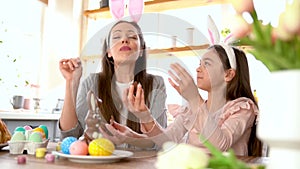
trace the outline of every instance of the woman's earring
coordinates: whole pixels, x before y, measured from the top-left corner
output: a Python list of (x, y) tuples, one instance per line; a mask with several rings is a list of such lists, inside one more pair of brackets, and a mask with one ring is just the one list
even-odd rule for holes
[(106, 58), (111, 64), (114, 64), (114, 60), (112, 56), (109, 57), (108, 55)]
[(143, 52), (140, 52), (139, 55), (139, 57), (142, 57), (143, 56)]

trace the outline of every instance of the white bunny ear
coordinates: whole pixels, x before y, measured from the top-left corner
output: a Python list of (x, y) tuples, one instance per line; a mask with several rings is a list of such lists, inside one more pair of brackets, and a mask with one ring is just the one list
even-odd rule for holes
[(207, 21), (209, 36), (210, 36), (210, 40), (211, 44), (215, 44), (220, 43), (220, 36), (219, 32), (215, 23), (209, 14), (208, 17)]
[(230, 63), (231, 68), (236, 69), (236, 60), (234, 51), (232, 47), (232, 46), (228, 45), (234, 41), (232, 34), (230, 34), (226, 37), (224, 41), (221, 42), (220, 39), (220, 34), (218, 30), (216, 25), (210, 15), (208, 15), (208, 19), (207, 22), (208, 26), (208, 30), (211, 42), (211, 45), (213, 45), (217, 44), (223, 47), (226, 53)]

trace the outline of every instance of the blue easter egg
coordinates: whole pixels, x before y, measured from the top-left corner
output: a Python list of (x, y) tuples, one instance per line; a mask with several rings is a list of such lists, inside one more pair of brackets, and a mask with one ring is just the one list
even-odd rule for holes
[(69, 148), (72, 143), (78, 140), (77, 139), (77, 138), (71, 136), (69, 137), (64, 138), (61, 144), (61, 151), (65, 154), (70, 154)]

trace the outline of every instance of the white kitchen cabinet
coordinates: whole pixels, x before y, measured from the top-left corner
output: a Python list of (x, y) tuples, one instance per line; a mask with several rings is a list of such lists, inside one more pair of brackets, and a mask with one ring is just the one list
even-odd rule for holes
[(37, 113), (33, 111), (7, 111), (3, 112), (0, 112), (0, 120), (1, 118), (3, 122), (4, 121), (12, 135), (16, 127), (21, 126), (29, 125), (35, 127), (39, 126), (40, 125), (46, 125), (48, 129), (48, 138), (52, 141), (59, 139), (60, 133), (58, 129), (58, 122), (60, 115), (59, 113)]

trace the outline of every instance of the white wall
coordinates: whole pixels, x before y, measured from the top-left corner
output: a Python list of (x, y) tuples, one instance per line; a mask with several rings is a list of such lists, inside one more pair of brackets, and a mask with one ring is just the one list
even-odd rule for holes
[[(83, 1), (77, 0), (48, 0), (49, 4), (46, 10), (42, 34), (43, 47), (41, 53), (41, 61), (34, 60), (36, 66), (41, 65), (41, 70), (36, 72), (39, 74), (38, 82), (41, 86), (41, 90), (36, 94), (43, 99), (48, 108), (54, 107), (58, 97), (62, 98), (64, 94), (64, 81), (58, 69), (58, 61), (62, 58), (93, 56), (96, 60), (90, 59), (84, 66), (84, 75), (86, 76), (91, 72), (100, 71), (99, 62), (96, 58), (101, 54), (102, 41), (107, 33), (108, 27), (115, 19), (100, 19), (96, 20), (88, 19), (87, 34), (82, 52), (80, 52), (80, 32), (83, 26), (83, 22), (81, 12), (83, 5)], [(155, 13), (145, 13), (139, 22), (143, 30), (147, 46), (152, 49), (157, 48), (168, 48), (172, 46), (172, 41), (171, 37), (177, 35), (177, 46), (183, 46), (187, 45), (188, 38), (186, 29), (191, 27), (196, 28), (193, 35), (194, 45), (199, 45), (207, 43), (207, 15), (210, 14), (213, 18), (218, 26), (219, 30), (228, 27), (227, 16), (233, 12), (232, 6), (226, 5), (214, 5), (184, 9), (166, 11), (159, 14)], [(194, 77), (195, 71), (202, 53), (201, 51), (197, 51), (196, 55), (173, 53), (165, 53), (158, 55), (149, 55), (148, 67), (150, 72), (161, 75), (165, 78), (168, 92), (172, 96), (176, 96), (167, 98), (169, 103), (175, 102), (182, 103), (181, 98), (177, 99), (177, 93), (170, 86), (167, 81), (167, 72), (169, 64), (178, 61), (185, 65)], [(250, 59), (249, 61), (252, 77), (253, 88), (257, 88), (263, 80), (262, 72), (267, 72), (263, 65), (259, 64), (256, 60)], [(8, 97), (0, 100), (7, 101)]]
[(79, 57), (80, 49), (80, 42), (82, 15), (82, 1), (76, 0), (48, 0), (48, 7), (45, 14), (43, 32), (43, 48), (42, 57), (43, 59), (41, 64), (44, 65), (41, 69), (41, 73), (40, 80), (41, 88), (39, 96), (43, 101), (43, 107), (51, 111), (53, 107), (54, 108), (58, 98), (64, 98), (64, 80), (59, 70), (59, 63), (60, 59), (64, 58), (68, 58)]
[[(208, 38), (207, 27), (207, 16), (211, 15), (220, 31), (225, 28), (230, 26), (229, 24), (228, 17), (234, 13), (232, 6), (227, 4), (221, 5), (213, 5), (184, 9), (172, 10), (159, 13), (144, 13), (139, 23), (143, 31), (147, 46), (152, 49), (163, 48), (170, 48), (172, 45), (172, 36), (177, 35), (177, 46), (186, 46), (188, 41), (188, 35), (186, 29), (191, 27), (195, 28), (193, 36), (194, 41), (193, 45), (202, 45), (208, 43), (207, 36)], [(177, 62), (181, 62), (195, 78), (196, 74), (195, 68), (199, 65), (199, 60), (203, 52), (204, 51), (197, 51), (196, 55), (186, 55), (183, 53), (164, 53), (156, 55), (149, 55), (148, 67), (149, 71), (164, 77), (167, 87), (167, 91), (169, 95), (167, 102), (170, 103), (182, 103), (182, 100), (174, 89), (169, 84), (167, 80), (168, 76), (167, 72), (169, 68), (170, 63)], [(101, 52), (102, 42), (105, 38), (109, 27), (114, 22), (114, 19), (100, 19), (96, 20), (88, 19), (88, 40), (85, 46), (85, 50), (80, 54), (83, 56), (88, 56), (99, 57)], [(259, 87), (268, 71), (262, 64), (250, 55), (248, 55), (252, 88), (257, 90), (259, 96)], [(89, 73), (101, 70), (97, 60), (92, 59), (87, 63), (85, 75)], [(206, 96), (201, 90), (200, 92), (206, 97)], [(125, 19), (130, 19), (129, 17), (125, 17)]]

